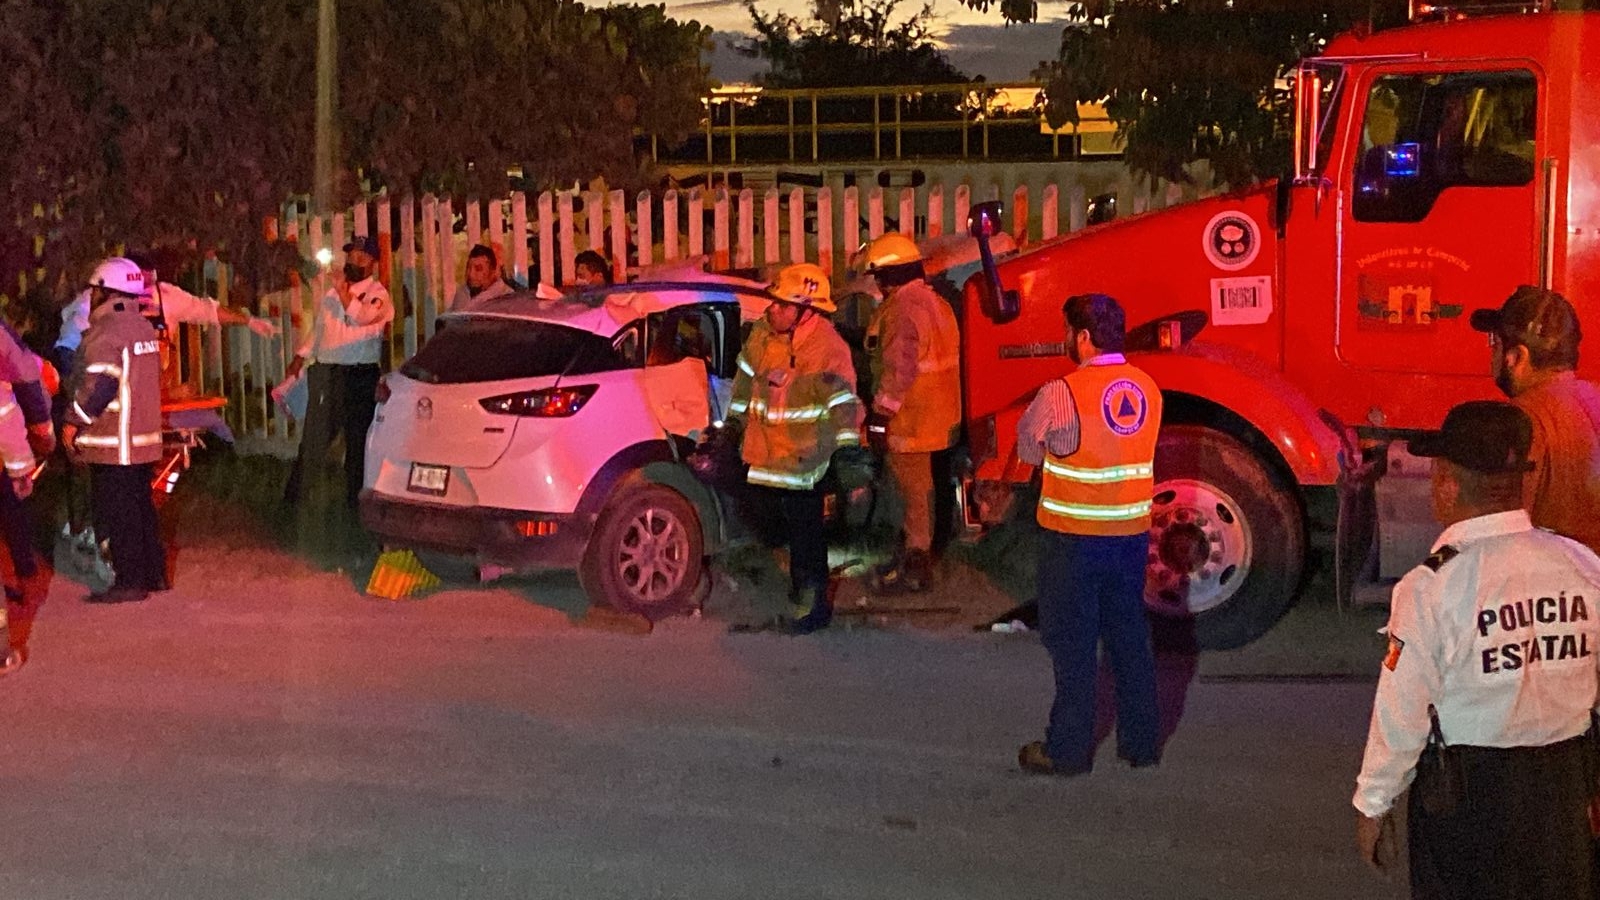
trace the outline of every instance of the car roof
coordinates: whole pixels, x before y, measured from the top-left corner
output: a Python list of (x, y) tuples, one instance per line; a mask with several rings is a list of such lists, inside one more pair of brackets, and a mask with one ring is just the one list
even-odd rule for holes
[(539, 298), (533, 291), (521, 291), (491, 300), (471, 311), (444, 313), (445, 319), (499, 318), (542, 322), (576, 328), (604, 337), (611, 337), (636, 320), (651, 314), (680, 307), (708, 303), (739, 303), (742, 321), (752, 321), (761, 316), (771, 299), (761, 283), (731, 276), (721, 276), (704, 280), (635, 282), (584, 291), (549, 300)]

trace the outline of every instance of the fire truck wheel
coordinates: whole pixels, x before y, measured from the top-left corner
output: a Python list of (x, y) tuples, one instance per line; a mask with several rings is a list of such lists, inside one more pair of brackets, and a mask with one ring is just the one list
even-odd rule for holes
[(1293, 492), (1240, 441), (1213, 429), (1188, 424), (1162, 428), (1155, 460), (1155, 485), (1145, 598), (1160, 637), (1214, 650), (1244, 646), (1266, 632), (1285, 613), (1297, 591), (1304, 562), (1305, 534), (1302, 510)]
[(598, 519), (579, 570), (580, 580), (591, 601), (656, 620), (687, 611), (696, 601), (705, 576), (704, 545), (700, 520), (693, 505), (674, 489), (659, 485), (627, 483), (616, 493)]

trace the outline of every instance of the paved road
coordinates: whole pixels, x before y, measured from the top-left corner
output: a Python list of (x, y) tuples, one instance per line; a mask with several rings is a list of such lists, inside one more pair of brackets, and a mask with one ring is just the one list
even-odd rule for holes
[(1033, 637), (855, 629), (800, 640), (728, 634), (713, 620), (679, 620), (645, 637), (580, 628), (520, 590), (455, 591), (404, 604), (364, 599), (343, 579), (266, 550), (183, 555), (178, 590), (133, 609), (85, 606), (78, 586), (58, 581), (31, 634), (29, 666), (0, 684), (5, 766), (0, 772), (0, 895), (35, 898), (243, 897), (970, 898), (1383, 898), (1403, 894), (1363, 871), (1351, 853), (1349, 794), (1370, 701), (1371, 685), (1204, 682), (1181, 660), (1163, 665), (1164, 704), (1176, 728), (1160, 770), (1135, 772), (1116, 767), (1109, 741), (1092, 776), (1059, 782), (1016, 772), (1015, 746), (1039, 735), (1048, 698), (1046, 657)]

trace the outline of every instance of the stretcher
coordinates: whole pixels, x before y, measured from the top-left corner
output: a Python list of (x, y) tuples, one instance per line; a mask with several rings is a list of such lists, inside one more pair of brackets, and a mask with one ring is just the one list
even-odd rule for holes
[(204, 436), (209, 433), (230, 441), (231, 437), (220, 411), (226, 406), (226, 398), (219, 396), (200, 396), (181, 399), (162, 399), (162, 458), (157, 465), (150, 487), (158, 504), (172, 492), (181, 474), (190, 467), (192, 450), (205, 448)]

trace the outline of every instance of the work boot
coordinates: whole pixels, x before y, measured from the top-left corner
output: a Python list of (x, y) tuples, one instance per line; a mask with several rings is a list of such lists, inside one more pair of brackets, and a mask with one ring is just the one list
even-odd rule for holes
[(1021, 747), (1018, 754), (1018, 765), (1028, 773), (1068, 777), (1085, 774), (1090, 771), (1090, 766), (1068, 767), (1059, 764), (1048, 755), (1043, 741), (1033, 741)]
[(908, 550), (897, 562), (874, 574), (869, 585), (873, 593), (884, 596), (908, 593), (921, 593), (931, 588), (933, 577), (933, 563), (928, 550)]

